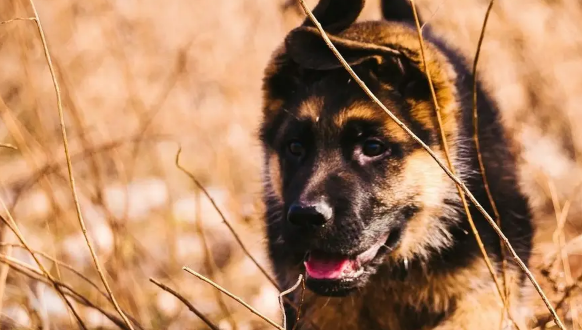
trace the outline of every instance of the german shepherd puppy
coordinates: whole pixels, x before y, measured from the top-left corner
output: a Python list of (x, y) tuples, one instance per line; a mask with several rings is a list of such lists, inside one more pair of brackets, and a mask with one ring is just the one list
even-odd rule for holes
[[(289, 33), (266, 68), (264, 80), (264, 103), (261, 139), (264, 149), (264, 196), (268, 245), (271, 260), (281, 287), (289, 287), (304, 273), (307, 288), (298, 323), (296, 309), (286, 306), (288, 329), (379, 329), (402, 330), (435, 329), (498, 329), (504, 317), (504, 306), (481, 254), (454, 184), (426, 151), (389, 118), (359, 87), (328, 48), (308, 18), (302, 25)], [(445, 157), (411, 8), (406, 0), (386, 1), (383, 5), (384, 21), (356, 22), (365, 0), (321, 0), (313, 11), (339, 51), (377, 97), (444, 161)], [(473, 139), (472, 112), (472, 78), (464, 58), (424, 28), (425, 55), (435, 89), (452, 160), (458, 174), (489, 214), (494, 214), (485, 190)], [(479, 134), (482, 156), (492, 194), (499, 211), (502, 229), (523, 261), (527, 263), (531, 249), (533, 229), (528, 201), (517, 185), (515, 163), (496, 106), (478, 85)], [(511, 319), (524, 330), (526, 315), (519, 312), (525, 286), (523, 273), (508, 259), (506, 282)], [(472, 204), (470, 211), (502, 285), (502, 254), (499, 238)], [(300, 293), (290, 296), (299, 305)]]

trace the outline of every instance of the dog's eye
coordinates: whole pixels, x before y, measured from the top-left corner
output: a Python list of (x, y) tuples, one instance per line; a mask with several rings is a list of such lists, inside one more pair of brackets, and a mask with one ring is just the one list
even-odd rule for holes
[(369, 139), (364, 142), (362, 148), (362, 152), (365, 156), (370, 157), (376, 157), (383, 154), (388, 151), (388, 147), (383, 143), (380, 141), (373, 139)]
[(296, 140), (295, 140), (288, 143), (288, 150), (289, 154), (295, 157), (301, 157), (303, 156), (305, 152), (305, 148), (302, 143)]

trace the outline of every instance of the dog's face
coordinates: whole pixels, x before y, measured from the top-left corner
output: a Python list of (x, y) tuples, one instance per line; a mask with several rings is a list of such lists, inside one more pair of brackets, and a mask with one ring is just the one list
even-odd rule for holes
[[(298, 273), (306, 273), (308, 288), (321, 295), (343, 295), (364, 286), (382, 263), (389, 261), (400, 262), (416, 258), (424, 258), (450, 244), (446, 215), (454, 210), (449, 206), (456, 198), (454, 186), (427, 153), (368, 97), (344, 69), (312, 28), (306, 27), (291, 32), (285, 45), (274, 58), (266, 71), (264, 119), (261, 132), (265, 153), (265, 198), (267, 206), (267, 225), (272, 258), (278, 272), (295, 279)], [(370, 31), (382, 33), (396, 29), (393, 39), (405, 39), (413, 50), (414, 30), (399, 25), (361, 24), (341, 32), (335, 40), (338, 47), (370, 89), (389, 109), (429, 145), (439, 148), (439, 134), (428, 87), (422, 73), (409, 57), (375, 49), (378, 36)], [(454, 105), (454, 93), (443, 83), (437, 86), (440, 98), (444, 103), (446, 133), (453, 142), (457, 117), (450, 108)], [(440, 82), (448, 79), (443, 72)]]

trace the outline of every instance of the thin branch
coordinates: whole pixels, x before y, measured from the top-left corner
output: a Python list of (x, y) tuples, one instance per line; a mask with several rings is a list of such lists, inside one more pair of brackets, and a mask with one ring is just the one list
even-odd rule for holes
[[(473, 137), (476, 148), (477, 156), (483, 183), (487, 196), (492, 208), (498, 226), (501, 228), (501, 220), (499, 212), (489, 186), (486, 171), (482, 157), (479, 138), (478, 116), (477, 101), (477, 69), (483, 41), (488, 20), (494, 4), (494, 0), (490, 0), (484, 19), (473, 64), (473, 124), (474, 132)], [(509, 288), (507, 276), (507, 263), (505, 246), (500, 241), (500, 246), (502, 265), (503, 283), (506, 300), (504, 305), (509, 315)]]
[(14, 18), (4, 21), (0, 22), (0, 25), (8, 24), (13, 22), (20, 21), (34, 21), (37, 19), (34, 17), (27, 17), (25, 18)]
[(183, 270), (193, 275), (203, 281), (211, 285), (237, 302), (246, 308), (254, 314), (258, 316), (271, 325), (277, 329), (281, 330), (285, 330), (285, 329), (267, 317), (262, 314), (237, 296), (231, 293), (219, 285), (215, 283), (211, 280), (196, 272), (187, 267), (183, 267)]
[(195, 176), (186, 169), (180, 164), (180, 157), (182, 150), (181, 146), (180, 146), (175, 159), (175, 165), (192, 180), (195, 185), (199, 188), (210, 202), (221, 218), (224, 223), (227, 227), (243, 251), (251, 260), (269, 281), (280, 291), (279, 285), (276, 282), (251, 254), (246, 247), (234, 229), (215, 202), (213, 198)]
[[(424, 49), (424, 42), (415, 3), (414, 0), (409, 0), (411, 5), (416, 25), (422, 61), (428, 81), (434, 105), (441, 138), (441, 141), (447, 163), (450, 170), (453, 175), (457, 175), (451, 160), (450, 153), (443, 126), (441, 113), (434, 87), (430, 74), (430, 70), (427, 64)], [(489, 258), (486, 250), (479, 233), (476, 227), (464, 194), (459, 185), (456, 186), (460, 198), (473, 234), (476, 240), (487, 267), (498, 291), (500, 297), (505, 307), (507, 304), (507, 297), (504, 298), (504, 292), (501, 287), (494, 268)]]
[[(202, 245), (204, 252), (204, 263), (207, 271), (210, 277), (216, 280), (220, 281), (220, 272), (213, 257), (212, 253), (205, 231), (200, 214), (200, 208), (198, 208), (195, 217), (195, 225), (197, 233), (200, 237)], [(225, 317), (229, 322), (234, 330), (237, 330), (236, 322), (233, 317), (226, 303), (225, 298), (219, 291), (215, 291), (217, 303)], [(199, 189), (195, 192), (196, 202), (199, 206), (200, 198)]]
[[(109, 301), (111, 301), (108, 295), (98, 287), (96, 283), (95, 283), (90, 279), (82, 273), (71, 266), (51, 256), (44, 252), (31, 249), (32, 253), (37, 254), (47, 259), (60, 266), (64, 267), (78, 276), (86, 282), (93, 287), (103, 296)], [(22, 245), (13, 243), (6, 243), (0, 242), (0, 247), (15, 247), (19, 248), (26, 249), (26, 247)]]
[(297, 309), (297, 313), (296, 322), (292, 330), (295, 330), (299, 324), (300, 317), (301, 311), (304, 301), (304, 297), (306, 288), (305, 283), (305, 279), (303, 279), (302, 284), (302, 288), (299, 305)]
[[(235, 239), (237, 243), (243, 251), (255, 265), (259, 270), (279, 292), (283, 290), (278, 284), (258, 262), (252, 255), (240, 238), (239, 236), (209, 193), (196, 177), (189, 171), (180, 164), (180, 157), (182, 150), (181, 146), (180, 146), (176, 155), (175, 162), (176, 167), (189, 177), (192, 181), (203, 193), (211, 203), (213, 207), (219, 215), (226, 226)], [(293, 309), (298, 310), (298, 306), (292, 301), (286, 298), (285, 299)], [(320, 329), (314, 323), (310, 321), (311, 325), (317, 329)]]
[(306, 14), (316, 27), (327, 45), (351, 76), (363, 90), (381, 109), (385, 111), (392, 120), (416, 141), (435, 161), (453, 182), (460, 186), (463, 191), (496, 232), (510, 252), (514, 260), (523, 271), (534, 286), (536, 290), (541, 297), (557, 324), (561, 325), (563, 330), (563, 325), (553, 307), (533, 275), (518, 255), (511, 245), (509, 241), (495, 222), (460, 179), (454, 175), (430, 148), (401, 121), (376, 97), (366, 85), (357, 75), (345, 60), (331, 41), (322, 27), (306, 4), (304, 0), (298, 0)]
[(424, 29), (436, 15), (440, 9), (442, 5), (445, 1), (444, 0), (440, 2), (437, 7), (431, 14), (431, 15), (422, 25), (420, 29), (421, 29), (422, 32)]
[[(7, 264), (3, 264), (0, 268), (0, 315), (2, 315), (3, 307), (4, 294), (5, 292), (7, 281), (8, 276), (10, 268)], [(9, 246), (4, 249), (2, 249), (2, 254), (9, 256), (12, 252), (12, 247)], [(7, 230), (6, 230), (8, 226), (5, 225), (2, 229), (2, 237), (4, 238), (6, 235)]]
[[(125, 330), (129, 330), (123, 320), (110, 313), (93, 303), (88, 299), (76, 291), (70, 286), (55, 279), (55, 282), (59, 290), (65, 289), (69, 291), (62, 291), (65, 295), (70, 297), (79, 303), (99, 311), (115, 324), (119, 327)], [(44, 277), (42, 273), (28, 265), (16, 259), (2, 255), (0, 255), (0, 262), (9, 265), (14, 270), (30, 278), (46, 284), (51, 284), (51, 281)], [(141, 329), (143, 329), (136, 320), (132, 319), (135, 324)]]
[(300, 274), (296, 283), (290, 288), (284, 291), (279, 294), (279, 302), (282, 314), (282, 324), (285, 329), (287, 328), (287, 323), (285, 310), (284, 305), (284, 296), (292, 292), (297, 289), (298, 286), (304, 281), (303, 276), (304, 275)]
[[(562, 296), (558, 302), (556, 304), (556, 310), (558, 310), (563, 307), (563, 306), (566, 302), (577, 289), (581, 289), (582, 287), (582, 275), (580, 275), (573, 283), (573, 284), (565, 288)], [(537, 325), (536, 327), (540, 327), (545, 330), (545, 325), (550, 322), (551, 318), (549, 317), (545, 317), (545, 318), (538, 320)]]
[(64, 293), (59, 286), (54, 278), (36, 256), (32, 251), (32, 250), (25, 239), (5, 203), (3, 199), (0, 198), (0, 203), (6, 214), (8, 218), (7, 220), (4, 216), (0, 216), (0, 220), (5, 223), (5, 224), (16, 236), (20, 242), (28, 251), (44, 275), (57, 291), (66, 304), (73, 314), (78, 322), (81, 328), (87, 330), (87, 328), (80, 316), (74, 308), (69, 300), (66, 298)]
[(19, 149), (15, 146), (11, 144), (4, 143), (0, 143), (0, 147), (3, 148), (11, 149), (13, 150), (17, 150)]
[(33, 0), (29, 0), (32, 9), (34, 13), (35, 20), (38, 31), (43, 47), (45, 57), (48, 65), (56, 95), (59, 118), (61, 128), (61, 132), (65, 154), (67, 161), (67, 166), (72, 196), (74, 202), (78, 220), (82, 230), (85, 240), (90, 252), (97, 271), (115, 308), (130, 330), (134, 330), (132, 325), (122, 310), (114, 296), (103, 271), (96, 253), (88, 235), (77, 194), (70, 155), (63, 109), (60, 88), (56, 76), (45, 35), (41, 24), (40, 19)]
[[(562, 264), (562, 268), (565, 276), (566, 285), (570, 286), (574, 284), (568, 254), (564, 247), (566, 243), (565, 239), (564, 229), (571, 203), (570, 199), (564, 203), (563, 208), (560, 205), (555, 187), (551, 180), (548, 180), (548, 183), (551, 199), (554, 209), (557, 225), (556, 223), (556, 228), (552, 236), (554, 243), (557, 247), (558, 253)], [(578, 312), (575, 305), (571, 303), (571, 314), (572, 322), (574, 325), (578, 324)]]
[(160, 282), (153, 278), (149, 278), (150, 282), (151, 282), (174, 296), (187, 306), (191, 312), (192, 312), (202, 320), (207, 326), (213, 330), (220, 330), (218, 326), (214, 325), (206, 316), (197, 309), (185, 298), (177, 292)]

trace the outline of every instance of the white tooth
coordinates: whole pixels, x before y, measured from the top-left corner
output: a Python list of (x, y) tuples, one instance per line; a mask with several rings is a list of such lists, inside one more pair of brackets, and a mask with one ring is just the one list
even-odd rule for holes
[(409, 263), (407, 258), (404, 259), (404, 264), (405, 270), (409, 271), (408, 270), (408, 265)]

